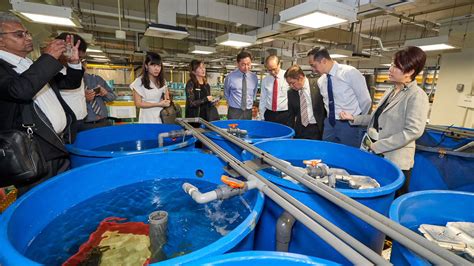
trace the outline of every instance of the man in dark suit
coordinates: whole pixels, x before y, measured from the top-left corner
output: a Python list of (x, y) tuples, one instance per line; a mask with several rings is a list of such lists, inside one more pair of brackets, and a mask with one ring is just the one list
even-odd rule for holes
[(284, 76), (291, 89), (288, 92), (289, 125), (295, 130), (295, 138), (320, 140), (322, 139), (325, 115), (325, 112), (323, 100), (316, 82), (311, 82), (306, 78), (302, 69), (297, 65), (293, 65), (286, 72)]
[[(71, 46), (66, 75), (59, 73), (63, 66), (57, 59), (66, 51), (66, 42), (62, 40), (53, 40), (44, 50), (42, 55), (34, 62), (26, 57), (33, 49), (32, 36), (22, 24), (20, 20), (9, 13), (0, 12), (0, 130), (16, 129), (23, 130), (22, 123), (22, 111), (31, 113), (34, 125), (34, 136), (38, 141), (46, 162), (48, 173), (36, 179), (15, 184), (22, 194), (33, 186), (68, 169), (69, 165), (68, 153), (64, 145), (67, 142), (72, 142), (73, 137), (70, 133), (71, 124), (75, 122), (76, 118), (59, 93), (59, 88), (76, 88), (80, 86), (83, 72), (78, 53), (79, 40), (75, 45)], [(68, 41), (72, 43), (70, 37)]]

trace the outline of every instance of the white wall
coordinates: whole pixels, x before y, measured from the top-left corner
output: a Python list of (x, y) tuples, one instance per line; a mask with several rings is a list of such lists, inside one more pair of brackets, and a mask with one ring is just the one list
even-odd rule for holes
[[(440, 72), (435, 96), (431, 111), (430, 120), (430, 124), (441, 125), (449, 125), (453, 124), (456, 126), (474, 128), (474, 109), (468, 109), (457, 106), (458, 99), (461, 94), (469, 94), (474, 87), (474, 48), (467, 49), (463, 49), (462, 52), (456, 53), (443, 53), (440, 65)], [(460, 93), (456, 91), (456, 84), (464, 84), (464, 91)]]

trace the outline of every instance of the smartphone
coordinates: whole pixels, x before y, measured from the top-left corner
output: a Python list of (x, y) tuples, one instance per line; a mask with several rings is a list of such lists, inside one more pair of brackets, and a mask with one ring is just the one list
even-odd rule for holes
[(367, 151), (370, 151), (370, 147), (373, 142), (371, 138), (369, 137), (367, 133), (365, 133), (362, 139), (362, 140), (361, 144), (360, 149)]
[(96, 94), (99, 94), (101, 89), (100, 86), (98, 86), (93, 89)]
[(65, 43), (66, 41), (66, 49), (63, 53), (63, 55), (67, 57), (68, 58), (70, 58), (72, 55), (72, 37), (68, 35), (66, 38)]

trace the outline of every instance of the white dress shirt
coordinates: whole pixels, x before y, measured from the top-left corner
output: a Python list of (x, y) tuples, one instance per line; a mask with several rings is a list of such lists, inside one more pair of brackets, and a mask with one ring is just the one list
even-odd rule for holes
[[(262, 120), (264, 113), (267, 109), (272, 111), (273, 91), (273, 86), (275, 77), (269, 74), (268, 74), (262, 79), (262, 84), (259, 105), (259, 111)], [(289, 87), (284, 77), (285, 71), (280, 69), (277, 76), (278, 80), (278, 86), (277, 111), (288, 111), (288, 101), (287, 94)]]
[[(67, 124), (67, 120), (65, 112), (63, 108), (56, 95), (48, 83), (33, 97), (34, 101), (49, 120), (54, 129), (56, 133), (62, 133)], [(0, 58), (15, 66), (14, 70), (19, 74), (21, 74), (28, 69), (33, 63), (32, 59), (20, 57), (14, 54), (1, 50), (0, 51)], [(69, 64), (70, 67), (77, 69), (81, 69), (81, 63), (77, 64)]]
[[(329, 73), (331, 76), (335, 109), (335, 115), (336, 119), (340, 119), (339, 114), (343, 111), (347, 112), (353, 115), (368, 114), (372, 104), (369, 91), (367, 87), (365, 79), (361, 73), (355, 68), (351, 66), (335, 62)], [(318, 83), (327, 113), (329, 114), (328, 98), (327, 75), (325, 74), (318, 79)]]
[[(85, 95), (85, 86), (84, 81), (82, 78), (80, 87), (73, 89), (68, 89), (60, 90), (61, 95), (65, 101), (75, 114), (77, 120), (83, 120), (87, 115), (87, 105)], [(66, 68), (64, 68), (61, 71), (62, 74), (66, 75)]]
[(301, 89), (303, 92), (305, 96), (307, 104), (307, 111), (309, 118), (309, 124), (316, 124), (317, 122), (314, 116), (314, 113), (312, 107), (311, 95), (310, 88), (309, 80), (305, 77), (305, 80), (303, 88)]

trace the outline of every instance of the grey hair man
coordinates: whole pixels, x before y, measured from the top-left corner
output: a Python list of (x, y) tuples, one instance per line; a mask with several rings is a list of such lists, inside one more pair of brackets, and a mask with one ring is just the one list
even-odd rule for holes
[(47, 173), (32, 180), (16, 180), (0, 181), (0, 186), (13, 184), (17, 186), (21, 195), (33, 186), (51, 177), (68, 169), (69, 165), (68, 153), (64, 145), (65, 142), (72, 142), (73, 138), (70, 133), (71, 124), (76, 120), (73, 112), (64, 101), (59, 92), (60, 88), (76, 88), (80, 86), (83, 70), (79, 60), (78, 50), (79, 42), (72, 46), (72, 53), (68, 59), (68, 66), (65, 75), (59, 73), (63, 66), (58, 59), (66, 50), (66, 40), (53, 40), (45, 47), (41, 56), (34, 62), (26, 56), (33, 50), (32, 36), (19, 19), (7, 12), (0, 12), (0, 130), (8, 130), (12, 129), (25, 130), (21, 127), (23, 123), (22, 114), (31, 114), (34, 126), (34, 135), (38, 141), (48, 169)]

